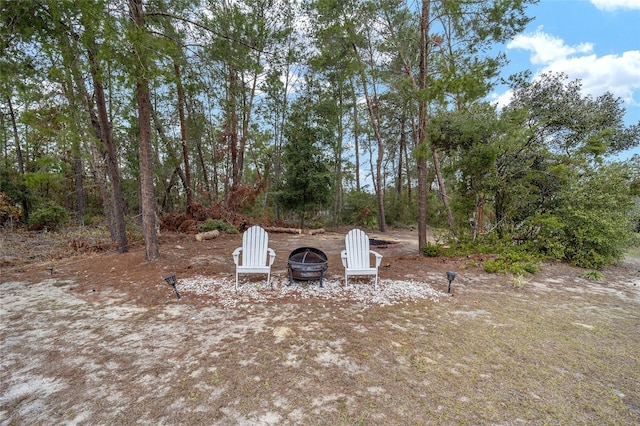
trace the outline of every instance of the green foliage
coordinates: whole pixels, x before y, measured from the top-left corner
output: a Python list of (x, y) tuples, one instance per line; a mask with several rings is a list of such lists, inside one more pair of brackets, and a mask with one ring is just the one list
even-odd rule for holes
[(321, 147), (318, 143), (322, 138), (313, 121), (317, 119), (309, 109), (305, 99), (300, 99), (294, 109), (285, 128), (285, 134), (287, 141), (284, 147), (283, 161), (285, 168), (283, 175), (283, 183), (277, 195), (277, 199), (280, 205), (286, 210), (297, 212), (301, 218), (300, 228), (304, 227), (304, 219), (306, 214), (314, 208), (322, 206), (329, 201), (331, 190), (331, 179)]
[(199, 232), (207, 232), (211, 231), (216, 230), (230, 234), (237, 234), (239, 231), (232, 225), (223, 220), (219, 219), (208, 219), (198, 226)]
[(483, 266), (484, 270), (489, 273), (511, 273), (515, 275), (519, 275), (536, 274), (539, 269), (538, 265), (539, 259), (537, 253), (532, 253), (525, 245), (515, 245), (509, 240), (498, 240), (490, 238), (486, 238), (473, 241), (453, 241), (443, 253), (447, 255), (467, 256), (473, 254), (485, 254), (490, 255), (500, 253), (497, 257), (483, 261)]
[(29, 188), (36, 194), (40, 196), (45, 196), (53, 191), (57, 191), (64, 187), (63, 162), (59, 159), (49, 156), (39, 157), (32, 165), (34, 172), (25, 173), (25, 185)]
[(341, 222), (346, 224), (355, 225), (367, 228), (372, 228), (376, 226), (377, 222), (377, 211), (375, 194), (373, 194), (361, 191), (355, 191), (348, 193), (345, 197), (345, 206), (342, 211), (341, 218)]
[(483, 265), (484, 270), (489, 273), (510, 273), (519, 276), (523, 276), (529, 274), (533, 275), (537, 273), (539, 269), (537, 265), (533, 262), (516, 256), (517, 257), (509, 256), (513, 253), (508, 253), (505, 255), (501, 255), (494, 259), (490, 259), (484, 262)]
[(423, 254), (427, 256), (428, 257), (436, 257), (440, 256), (443, 252), (442, 248), (437, 244), (435, 244), (428, 242), (422, 249)]
[(393, 226), (403, 226), (415, 224), (417, 219), (417, 206), (414, 201), (411, 205), (405, 193), (401, 198), (394, 197), (385, 197), (385, 218), (388, 225)]
[[(640, 167), (638, 159), (619, 164), (604, 164), (606, 156), (640, 143), (640, 127), (624, 128), (621, 109), (617, 101), (608, 95), (594, 99), (581, 93), (579, 81), (565, 82), (566, 76), (549, 74), (534, 83), (525, 83), (517, 89), (513, 103), (496, 118), (489, 109), (470, 108), (468, 113), (446, 113), (437, 119), (431, 137), (442, 150), (455, 152), (459, 162), (450, 164), (448, 174), (457, 177), (453, 205), (459, 225), (476, 216), (479, 204), (483, 204), (485, 221), (493, 221), (492, 233), (497, 240), (488, 242), (502, 257), (488, 264), (489, 270), (506, 271), (522, 263), (503, 256), (513, 237), (523, 252), (529, 252), (533, 258), (567, 260), (579, 266), (598, 269), (618, 260), (632, 242), (634, 225), (638, 223), (638, 179)], [(467, 248), (464, 242), (452, 246), (456, 251), (469, 251), (482, 248), (476, 243)], [(467, 238), (476, 231), (473, 227), (460, 226), (461, 236)]]
[(44, 229), (55, 230), (69, 221), (69, 217), (67, 211), (61, 206), (54, 202), (49, 200), (37, 206), (30, 216), (29, 219), (29, 225), (35, 229)]
[(574, 180), (560, 195), (561, 205), (557, 213), (564, 226), (561, 236), (562, 242), (565, 247), (565, 258), (578, 266), (594, 269), (600, 269), (621, 259), (633, 240), (633, 228), (636, 207), (634, 199), (630, 193), (630, 187), (628, 181), (628, 168), (624, 165), (614, 165), (600, 168), (598, 173), (585, 174)]
[(488, 254), (501, 252), (506, 245), (504, 242), (493, 238), (493, 235), (489, 235), (475, 240), (470, 239), (460, 238), (453, 240), (447, 242), (447, 249), (443, 248), (444, 254), (448, 256), (468, 256), (472, 254)]
[(528, 251), (538, 254), (543, 259), (551, 259), (560, 260), (565, 258), (565, 242), (563, 237), (566, 224), (558, 216), (547, 213), (539, 213), (525, 220), (519, 230), (519, 234), (525, 239), (524, 246)]
[(588, 270), (584, 272), (583, 271), (582, 276), (583, 278), (595, 281), (602, 281), (604, 278), (601, 272), (593, 270)]

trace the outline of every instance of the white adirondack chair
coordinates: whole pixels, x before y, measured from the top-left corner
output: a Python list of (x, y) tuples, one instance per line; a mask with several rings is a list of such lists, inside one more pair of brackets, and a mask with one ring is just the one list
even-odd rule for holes
[[(378, 270), (383, 256), (376, 252), (370, 249), (369, 238), (365, 232), (359, 229), (352, 229), (345, 237), (345, 249), (341, 253), (342, 263), (345, 269), (345, 287), (347, 284), (348, 276), (359, 275), (375, 275), (375, 280), (374, 289), (377, 290), (378, 278)], [(371, 267), (371, 255), (375, 255), (375, 267)]]
[(275, 251), (268, 247), (268, 234), (264, 229), (257, 225), (251, 227), (244, 232), (242, 242), (242, 247), (238, 247), (232, 254), (236, 268), (236, 281), (235, 288), (237, 291), (238, 285), (238, 275), (242, 273), (246, 274), (267, 273), (267, 284), (270, 284), (270, 276), (271, 266), (274, 262), (275, 258)]

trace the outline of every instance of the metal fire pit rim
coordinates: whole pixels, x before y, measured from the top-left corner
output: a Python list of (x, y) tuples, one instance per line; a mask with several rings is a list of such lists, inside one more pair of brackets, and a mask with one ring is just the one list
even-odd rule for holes
[[(318, 249), (314, 247), (308, 247), (304, 246), (306, 247), (301, 247), (297, 248), (290, 252), (288, 259), (289, 260), (295, 255), (308, 251), (322, 257), (324, 262), (325, 262), (329, 261), (325, 253), (319, 249)], [(319, 262), (308, 262), (311, 263), (321, 263)]]

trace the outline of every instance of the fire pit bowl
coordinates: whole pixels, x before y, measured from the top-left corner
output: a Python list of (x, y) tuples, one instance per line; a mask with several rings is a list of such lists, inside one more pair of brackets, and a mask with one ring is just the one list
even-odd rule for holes
[(401, 243), (397, 241), (391, 241), (371, 238), (369, 239), (370, 245), (371, 247), (376, 249), (389, 248), (399, 246), (401, 245)]
[(288, 268), (290, 281), (288, 285), (292, 284), (294, 280), (320, 280), (320, 287), (323, 287), (323, 279), (328, 267), (328, 259), (324, 252), (316, 248), (310, 247), (300, 247), (291, 252), (288, 259)]

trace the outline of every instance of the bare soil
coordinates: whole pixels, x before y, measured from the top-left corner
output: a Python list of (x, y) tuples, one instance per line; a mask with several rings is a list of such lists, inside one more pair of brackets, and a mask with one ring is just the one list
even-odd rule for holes
[[(345, 287), (340, 255), (347, 229), (335, 229), (315, 236), (270, 233), (270, 245), (277, 253), (269, 287), (264, 276), (241, 276), (239, 289), (234, 291), (235, 275), (231, 252), (242, 243), (240, 233), (199, 242), (188, 234), (162, 234), (160, 261), (145, 262), (143, 247), (135, 244), (127, 254), (117, 254), (98, 233), (63, 234), (0, 231), (0, 424), (219, 424), (223, 425), (376, 424), (395, 425), (428, 424), (640, 424), (640, 266), (635, 257), (604, 271), (602, 282), (583, 278), (584, 270), (559, 263), (543, 265), (539, 274), (522, 278), (484, 273), (482, 256), (455, 258), (429, 258), (419, 255), (415, 231), (394, 229), (384, 234), (368, 231), (371, 238), (394, 242), (377, 250), (384, 255), (377, 292), (370, 278), (354, 279)], [(296, 282), (288, 286), (287, 259), (293, 248), (312, 245), (328, 254), (329, 270), (322, 289), (317, 282)], [(180, 300), (163, 278), (175, 273)], [(458, 273), (449, 294), (446, 270)]]

